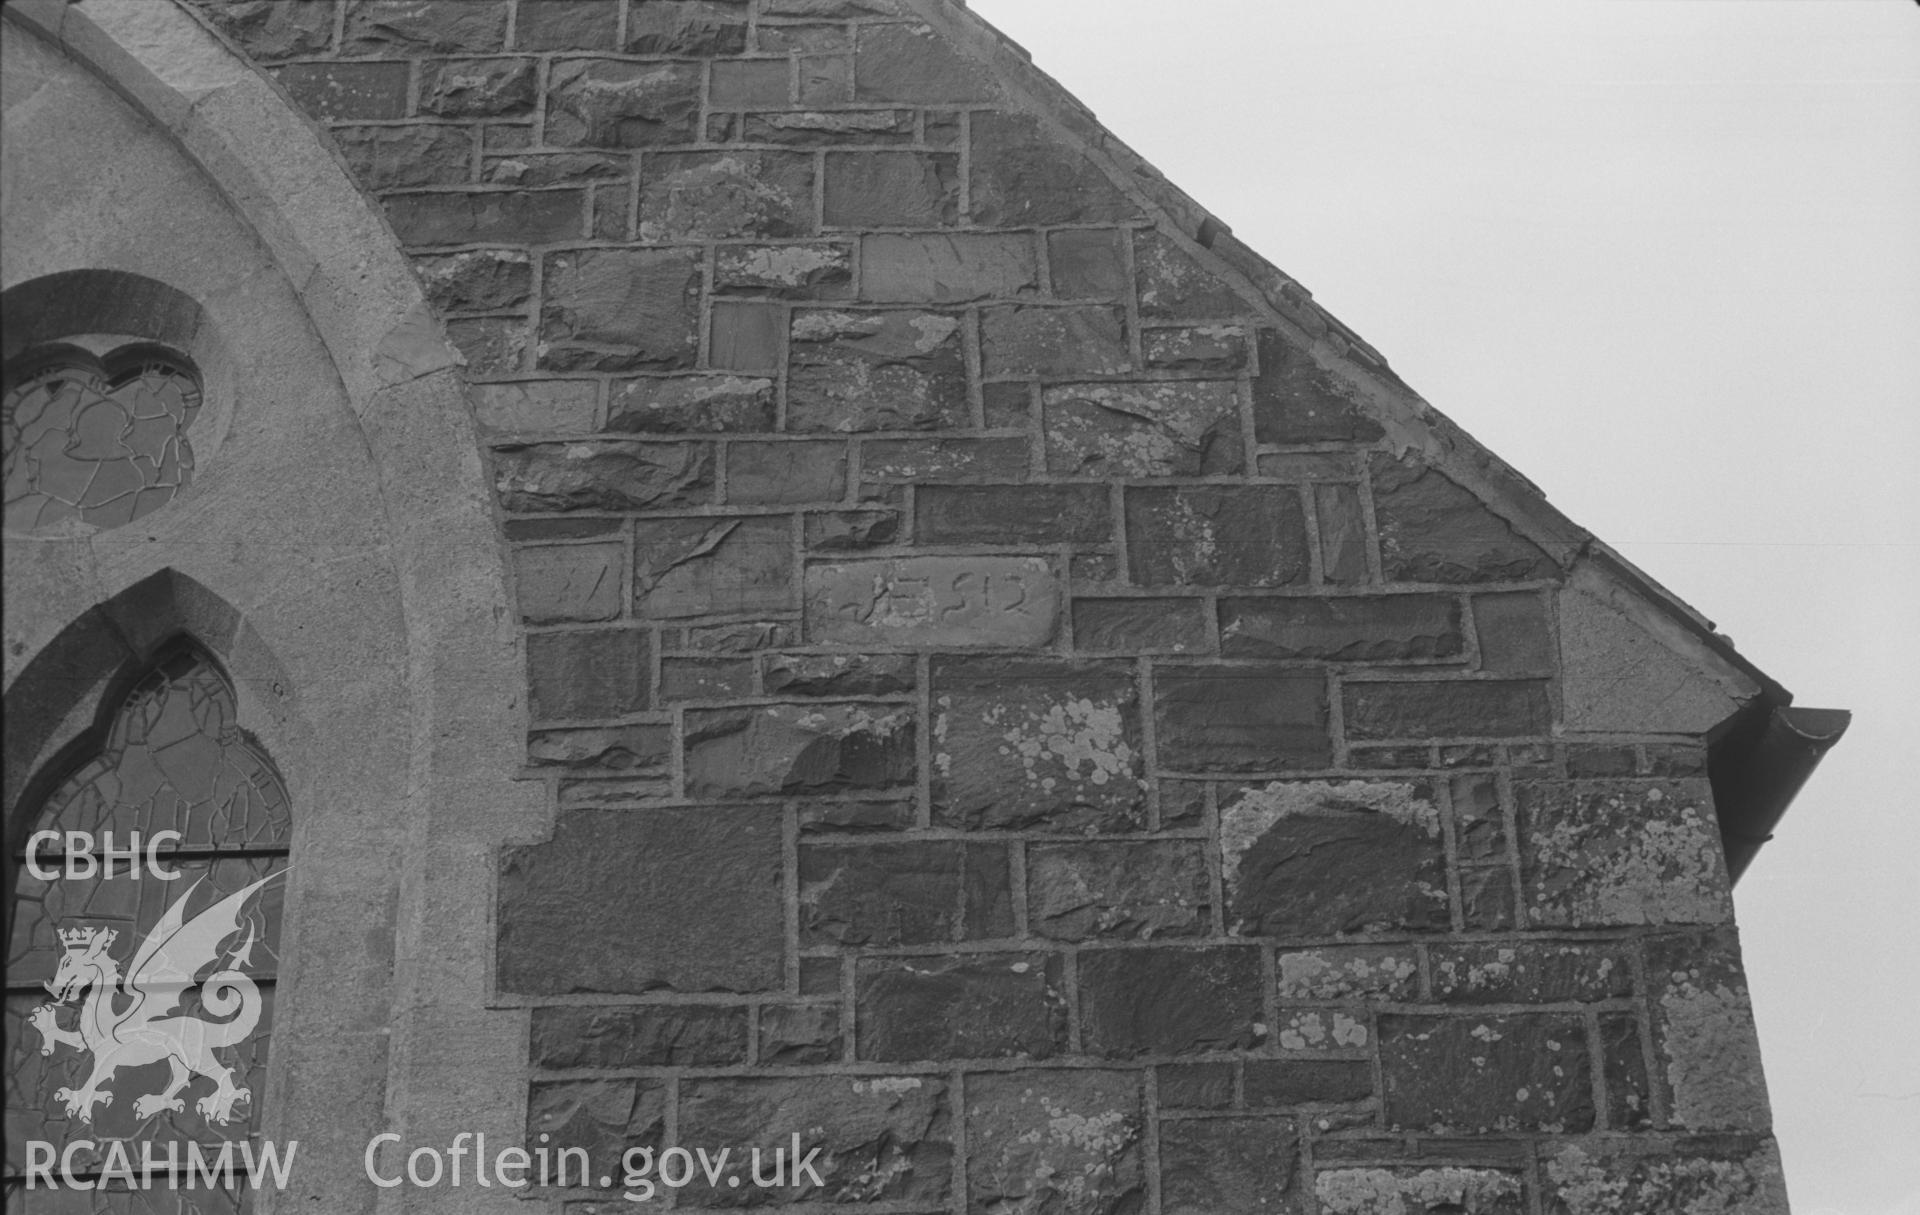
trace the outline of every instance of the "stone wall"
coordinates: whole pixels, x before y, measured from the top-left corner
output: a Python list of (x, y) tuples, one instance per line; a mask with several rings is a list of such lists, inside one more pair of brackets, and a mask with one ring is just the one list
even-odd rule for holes
[(525, 630), (528, 769), (550, 781), (552, 837), (505, 851), (499, 870), (496, 1002), (530, 1009), (528, 1138), (611, 1157), (627, 1146), (822, 1145), (824, 1185), (776, 1191), (702, 1183), (678, 1193), (680, 1206), (819, 1201), (950, 1212), (1473, 1211), (1785, 1210), (1700, 739), (1672, 732), (1571, 737), (1564, 728), (1558, 602), (1575, 555), (1412, 440), (1358, 353), (1250, 279), (1225, 238), (1179, 221), (1177, 198), (1128, 161), (959, 11), (880, 0), (318, 0), (199, 5), (318, 121), (385, 212), (465, 358)]

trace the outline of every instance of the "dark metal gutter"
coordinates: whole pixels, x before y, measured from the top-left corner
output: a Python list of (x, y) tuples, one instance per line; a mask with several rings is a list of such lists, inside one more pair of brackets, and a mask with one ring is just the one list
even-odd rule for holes
[(1791, 707), (1763, 697), (1739, 717), (1732, 729), (1709, 748), (1709, 771), (1730, 878), (1737, 882), (1828, 750), (1841, 738), (1851, 721), (1850, 711)]

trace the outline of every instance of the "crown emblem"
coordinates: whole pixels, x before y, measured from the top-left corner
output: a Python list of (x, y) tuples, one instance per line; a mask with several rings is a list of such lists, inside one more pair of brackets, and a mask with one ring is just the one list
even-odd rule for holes
[(113, 934), (109, 931), (90, 927), (81, 927), (79, 928), (59, 931), (59, 936), (63, 946), (70, 949), (90, 945), (97, 934), (103, 936), (110, 942)]

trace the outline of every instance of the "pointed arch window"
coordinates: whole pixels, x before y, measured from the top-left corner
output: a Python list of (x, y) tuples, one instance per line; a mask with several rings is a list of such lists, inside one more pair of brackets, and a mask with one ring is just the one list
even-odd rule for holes
[[(123, 1158), (137, 1180), (162, 1189), (194, 1160), (217, 1160), (227, 1143), (238, 1166), (257, 1145), (271, 1029), (291, 817), (286, 785), (263, 749), (239, 724), (234, 686), (209, 653), (188, 639), (169, 644), (107, 697), (101, 721), (52, 765), (9, 832), (14, 888), (8, 935), (6, 998), (8, 1206), (23, 1183), (35, 1141), (63, 1154), (78, 1139), (95, 1145), (71, 1154), (71, 1171), (86, 1180), (117, 1179)], [(246, 1204), (243, 1194), (215, 1195), (199, 1189), (194, 1209), (234, 1209)], [(138, 863), (123, 855), (138, 838)], [(100, 1004), (117, 979), (119, 996)]]

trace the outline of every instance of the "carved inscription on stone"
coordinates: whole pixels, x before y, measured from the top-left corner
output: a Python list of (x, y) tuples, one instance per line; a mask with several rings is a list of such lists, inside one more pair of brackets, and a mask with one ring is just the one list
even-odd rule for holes
[(806, 625), (809, 639), (815, 642), (873, 645), (927, 646), (1034, 647), (1045, 645), (1053, 635), (1060, 602), (1060, 587), (1051, 565), (1045, 558), (976, 556), (883, 559), (812, 565), (806, 572)]

